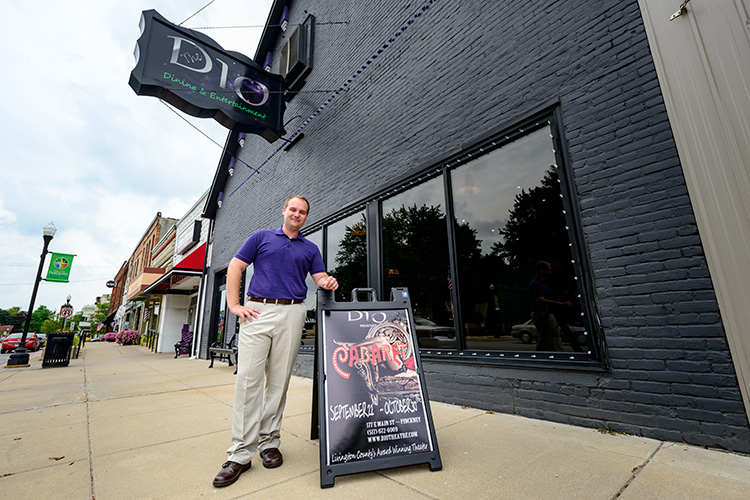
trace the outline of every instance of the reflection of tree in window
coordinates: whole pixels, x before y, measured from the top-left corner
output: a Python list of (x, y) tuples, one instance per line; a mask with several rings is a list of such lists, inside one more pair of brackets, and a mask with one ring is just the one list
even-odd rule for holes
[[(548, 283), (553, 292), (553, 299), (562, 301), (571, 300), (574, 304), (574, 309), (555, 311), (558, 323), (576, 323), (574, 313), (580, 313), (580, 305), (577, 300), (575, 273), (571, 260), (570, 242), (560, 190), (557, 171), (550, 169), (545, 174), (539, 186), (517, 194), (513, 209), (501, 233), (504, 237), (503, 241), (495, 244), (492, 250), (493, 254), (500, 256), (511, 270), (523, 270), (524, 274), (519, 285), (525, 290), (529, 280), (534, 273), (535, 264), (539, 261), (547, 261), (552, 264), (554, 271)], [(519, 319), (528, 319), (528, 305), (522, 301)]]
[(448, 252), (445, 217), (440, 206), (409, 206), (394, 209), (383, 217), (383, 247), (384, 251), (386, 294), (393, 287), (408, 287), (415, 316), (428, 318), (441, 325), (452, 325), (452, 314), (446, 304), (450, 302)]
[[(308, 344), (312, 343), (312, 339), (316, 333), (316, 318), (317, 296), (317, 287), (310, 274), (306, 276), (307, 295), (304, 303), (306, 308), (305, 325), (305, 338), (310, 339), (304, 342)], [(319, 249), (322, 248), (322, 231), (317, 231), (310, 234), (305, 233), (305, 238), (317, 245)]]
[(330, 270), (330, 274), (335, 277), (339, 283), (339, 288), (336, 292), (336, 301), (350, 300), (350, 293), (353, 288), (367, 288), (367, 275), (366, 264), (367, 260), (366, 245), (366, 220), (364, 214), (361, 219), (350, 226), (346, 226), (344, 236), (339, 243), (335, 259), (336, 265), (335, 269)]
[[(558, 322), (573, 323), (575, 318), (580, 319), (580, 313), (568, 230), (556, 167), (549, 168), (554, 159), (546, 130), (542, 129), (452, 171), (457, 220), (467, 220), (483, 244), (479, 250), (473, 242), (456, 241), (462, 325), (468, 348), (527, 350), (518, 340), (510, 337), (511, 327), (529, 321), (531, 309), (528, 285), (533, 276), (536, 262), (543, 260), (551, 263), (554, 271), (549, 285), (561, 301), (570, 300), (576, 305)], [(476, 179), (483, 179), (478, 185)]]
[(510, 267), (515, 269), (532, 268), (540, 260), (549, 260), (552, 255), (556, 261), (569, 254), (569, 240), (560, 192), (557, 172), (550, 168), (545, 174), (540, 185), (516, 195), (513, 209), (500, 233), (504, 238), (502, 242), (498, 242), (493, 245), (491, 253), (500, 256)]
[[(516, 194), (513, 207), (504, 225), (500, 230), (503, 240), (494, 244), (488, 255), (459, 258), (463, 305), (474, 307), (464, 309), (464, 323), (467, 327), (467, 335), (491, 334), (495, 336), (509, 332), (511, 326), (529, 320), (530, 304), (527, 289), (528, 283), (533, 275), (536, 262), (543, 260), (551, 262), (555, 271), (549, 284), (558, 300), (572, 300), (576, 306), (563, 317), (558, 318), (559, 322), (573, 323), (575, 315), (580, 312), (571, 257), (570, 244), (560, 191), (557, 172), (551, 169), (546, 171), (539, 185)], [(484, 322), (480, 324), (476, 320), (481, 316)]]
[[(416, 204), (409, 207), (402, 206), (394, 209), (383, 217), (384, 259), (386, 266), (386, 289), (397, 286), (408, 287), (415, 316), (427, 318), (440, 325), (453, 325), (453, 315), (451, 301), (451, 287), (445, 215), (439, 206), (431, 206), (423, 205), (419, 208)], [(477, 239), (475, 231), (466, 223), (456, 223), (456, 237), (460, 244), (462, 258), (470, 258), (479, 256), (481, 242)]]

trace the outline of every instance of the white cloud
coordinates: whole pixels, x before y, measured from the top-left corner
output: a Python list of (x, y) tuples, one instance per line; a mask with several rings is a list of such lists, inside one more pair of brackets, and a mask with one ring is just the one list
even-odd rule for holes
[[(0, 105), (0, 177), (3, 183), (0, 198), (0, 309), (15, 306), (27, 309), (43, 243), (41, 230), (51, 219), (59, 229), (49, 249), (76, 254), (69, 285), (41, 282), (35, 308), (42, 304), (57, 310), (69, 293), (77, 309), (109, 291), (103, 284), (115, 275), (157, 213), (179, 219), (209, 187), (222, 149), (190, 126), (194, 125), (222, 146), (228, 131), (212, 120), (201, 120), (172, 112), (156, 98), (136, 96), (127, 83), (135, 62), (133, 57), (141, 11), (153, 8), (172, 22), (179, 23), (207, 4), (207, 0), (97, 1), (61, 2), (43, 0), (29, 3), (15, 2), (4, 5), (4, 26), (0, 34), (0, 44), (5, 47)], [(217, 0), (183, 25), (187, 27), (264, 25), (272, 1)], [(226, 48), (253, 56), (262, 28), (218, 29), (202, 31)]]

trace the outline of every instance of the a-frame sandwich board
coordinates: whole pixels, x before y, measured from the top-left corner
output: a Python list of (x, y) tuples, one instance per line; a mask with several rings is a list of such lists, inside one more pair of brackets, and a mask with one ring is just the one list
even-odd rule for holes
[[(431, 471), (441, 470), (442, 466), (422, 369), (409, 294), (407, 288), (392, 288), (390, 301), (376, 302), (374, 289), (353, 289), (351, 302), (337, 302), (332, 291), (317, 290), (317, 325), (311, 438), (320, 437), (320, 468), (321, 488), (334, 486), (336, 476), (424, 463), (428, 463)], [(358, 296), (365, 292), (370, 300), (360, 301)]]

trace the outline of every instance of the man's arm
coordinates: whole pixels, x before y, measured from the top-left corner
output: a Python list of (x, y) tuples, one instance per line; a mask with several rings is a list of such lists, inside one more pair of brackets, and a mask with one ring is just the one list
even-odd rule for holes
[(330, 290), (336, 290), (338, 287), (338, 282), (333, 276), (329, 276), (325, 271), (320, 273), (312, 274), (312, 278), (318, 288)]
[(563, 302), (551, 300), (543, 296), (538, 296), (534, 299), (538, 304), (557, 305), (567, 307), (572, 307), (572, 302), (568, 301)]
[(250, 321), (258, 317), (261, 312), (254, 308), (240, 305), (239, 300), (241, 291), (240, 290), (242, 275), (249, 264), (235, 257), (232, 260), (227, 270), (226, 294), (227, 305), (230, 311), (238, 317), (241, 323), (245, 320)]

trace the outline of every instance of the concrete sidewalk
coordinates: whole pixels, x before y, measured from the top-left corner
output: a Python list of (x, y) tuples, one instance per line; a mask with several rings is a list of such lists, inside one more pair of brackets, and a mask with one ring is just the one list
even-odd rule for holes
[(292, 379), (282, 432), (283, 467), (265, 470), (257, 457), (235, 485), (216, 490), (210, 483), (225, 459), (224, 450), (229, 446), (232, 396), (234, 380), (233, 369), (221, 363), (209, 370), (207, 361), (150, 352), (139, 346), (121, 346), (111, 343), (89, 343), (69, 367), (41, 369), (41, 358), (32, 359), (30, 368), (0, 369), (0, 496), (39, 499), (122, 499), (264, 498), (304, 499), (329, 498), (450, 499), (465, 498), (522, 499), (633, 500), (750, 499), (750, 460), (748, 456), (558, 424), (431, 402), (443, 469), (432, 473), (427, 464), (336, 478), (334, 488), (320, 489), (318, 441), (309, 439), (312, 381), (298, 376)]

